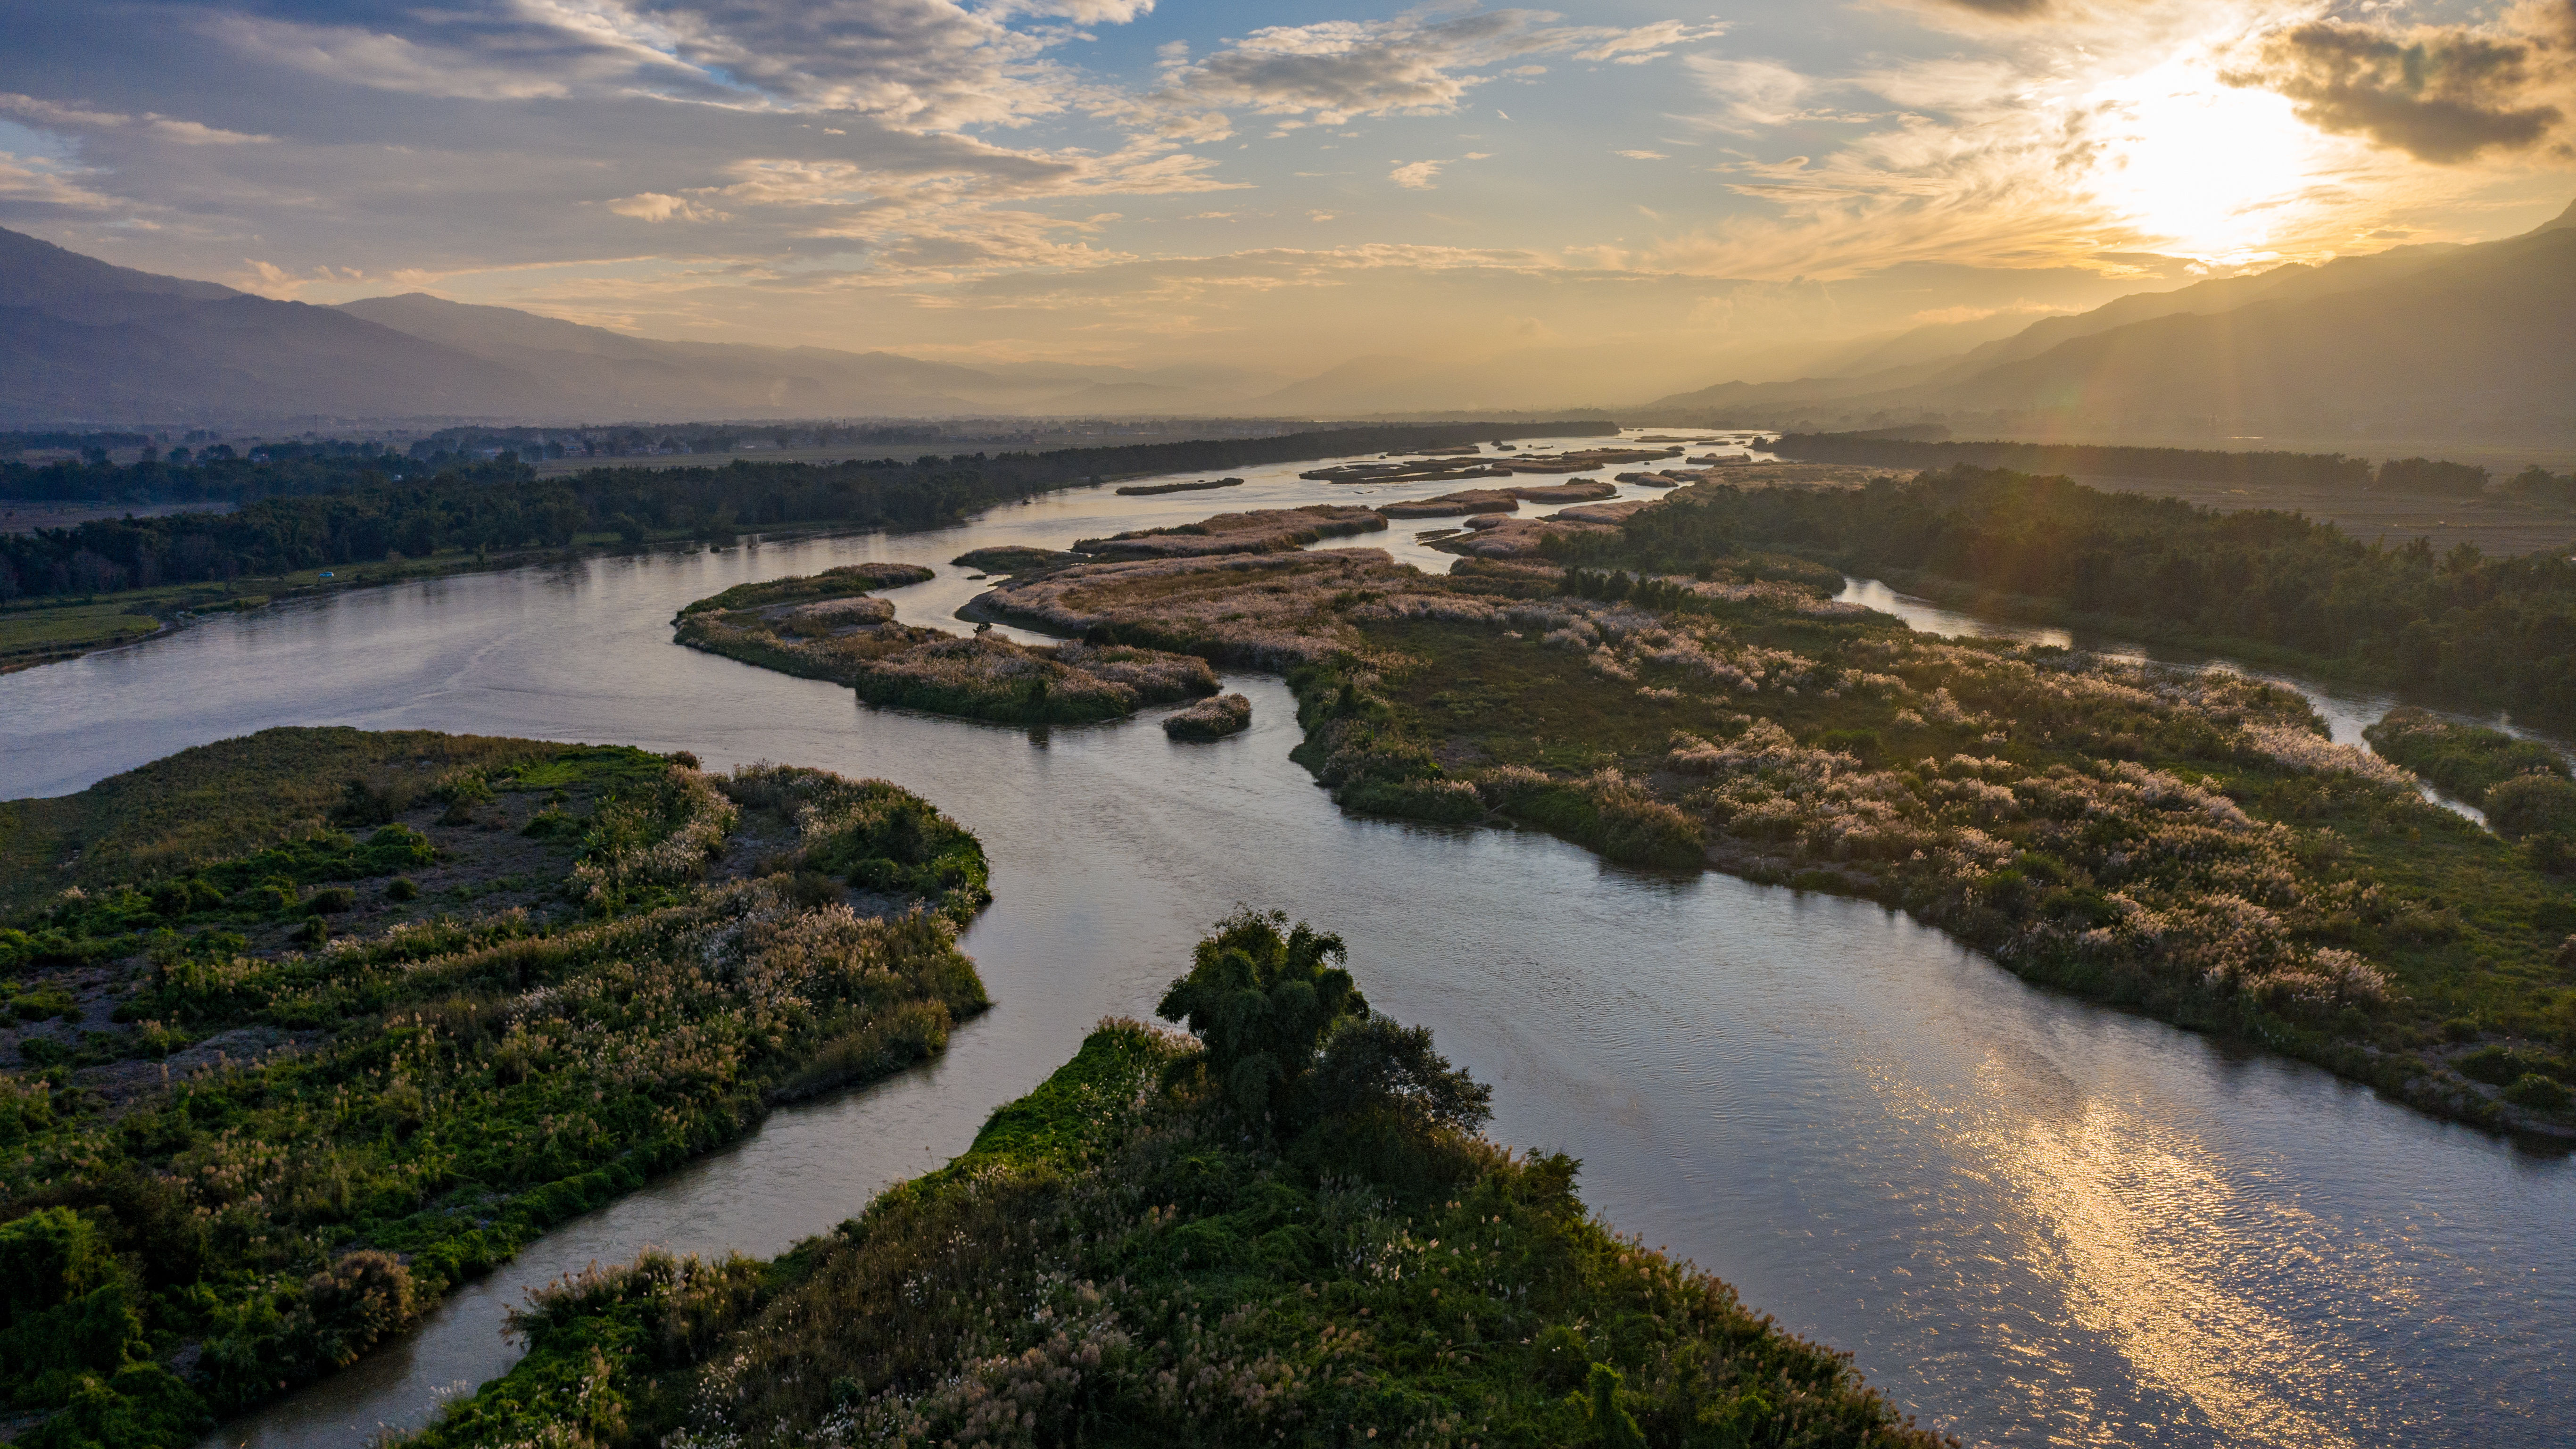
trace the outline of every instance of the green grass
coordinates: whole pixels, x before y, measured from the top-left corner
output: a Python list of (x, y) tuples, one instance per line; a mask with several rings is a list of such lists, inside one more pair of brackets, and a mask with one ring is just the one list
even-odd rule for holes
[(24, 906), (65, 888), (150, 878), (268, 845), (321, 822), (345, 800), (349, 781), (361, 781), (397, 809), (410, 807), (450, 772), (506, 766), (555, 754), (564, 747), (539, 742), (414, 731), (370, 732), (347, 728), (287, 727), (192, 748), (105, 780), (69, 797), (0, 802), (0, 910)]
[[(208, 1410), (232, 1412), (342, 1366), (544, 1230), (746, 1130), (772, 1104), (880, 1076), (941, 1050), (951, 1025), (987, 1003), (954, 934), (990, 897), (976, 839), (900, 788), (773, 766), (714, 780), (639, 750), (507, 740), (284, 729), (188, 752), (52, 805), (50, 850), (68, 849), (65, 826), (106, 843), (77, 857), (90, 889), (9, 918), (0, 935), (0, 998), (14, 1024), (73, 1014), (89, 980), (46, 968), (110, 962), (109, 1012), (22, 1040), (20, 1070), (0, 1070), (0, 1247), (68, 1210), (98, 1273), (51, 1249), (3, 1272), (0, 1406), (53, 1414), (29, 1444), (186, 1444)], [(457, 918), (412, 908), (402, 924), (312, 949), (278, 936), (278, 922), (329, 926), (356, 898), (405, 900), (378, 883), (453, 853), (542, 865), (532, 884), (553, 907)], [(746, 809), (791, 835), (757, 878), (706, 886), (699, 876)], [(444, 851), (401, 819), (361, 833), (320, 827), (324, 813), (432, 821), (443, 806), (486, 828), (449, 831)], [(847, 915), (827, 874), (934, 908), (881, 921)], [(54, 854), (23, 850), (39, 877), (60, 874)], [(196, 1349), (184, 1379), (161, 1367)]]
[[(1512, 1155), (1455, 1132), (1320, 1164), (1303, 1148), (1272, 1145), (1191, 1078), (1192, 1048), (1129, 1023), (1104, 1023), (1044, 1085), (994, 1114), (965, 1156), (927, 1177), (889, 1190), (860, 1217), (772, 1263), (680, 1264), (655, 1256), (542, 1295), (520, 1319), (532, 1352), (414, 1441), (428, 1449), (524, 1443), (578, 1431), (600, 1446), (649, 1445), (678, 1429), (736, 1444), (1002, 1442), (1119, 1445), (1405, 1443), (1504, 1446), (1607, 1444), (1928, 1446), (1938, 1441), (1903, 1422), (1832, 1353), (1747, 1310), (1725, 1284), (1617, 1236), (1583, 1211), (1571, 1158)], [(1020, 1422), (994, 1436), (996, 1406)]]
[(866, 563), (833, 568), (811, 576), (798, 576), (739, 585), (691, 603), (682, 610), (683, 616), (710, 611), (727, 612), (847, 597), (924, 581), (934, 576), (934, 571), (918, 565), (894, 563)]
[(162, 626), (160, 619), (136, 610), (133, 602), (121, 597), (113, 602), (78, 604), (0, 614), (0, 657), (23, 653), (98, 648), (154, 632)]

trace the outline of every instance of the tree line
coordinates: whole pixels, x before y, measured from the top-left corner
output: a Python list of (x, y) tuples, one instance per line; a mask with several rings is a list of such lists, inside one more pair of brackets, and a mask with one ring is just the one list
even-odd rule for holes
[[(1768, 451), (1794, 461), (1936, 470), (1958, 466), (2009, 469), (2036, 474), (2062, 474), (2269, 486), (2324, 487), (2474, 497), (2487, 490), (2493, 475), (2483, 467), (2417, 457), (2384, 461), (2375, 467), (2369, 460), (2337, 454), (2308, 454), (2274, 451), (2249, 452), (1994, 441), (1922, 441), (1862, 433), (1792, 434), (1782, 435)], [(2508, 483), (2508, 490), (2576, 500), (2576, 483), (2534, 466)]]
[[(417, 477), (395, 476), (410, 461), (390, 454), (308, 455), (188, 463), (56, 464), (37, 472), (77, 470), (108, 488), (169, 487), (172, 471), (194, 474), (247, 500), (237, 510), (102, 520), (0, 537), (0, 598), (93, 595), (173, 583), (213, 582), (468, 549), (561, 548), (584, 534), (614, 534), (634, 542), (679, 530), (712, 539), (787, 523), (906, 529), (938, 526), (1000, 503), (1117, 476), (1184, 471), (1237, 471), (1267, 464), (1524, 436), (1602, 433), (1612, 424), (1546, 423), (1513, 426), (1485, 423), (1352, 428), (1237, 439), (821, 464), (733, 462), (720, 467), (662, 470), (600, 468), (544, 480), (515, 455), (447, 462), (443, 470)], [(127, 497), (130, 491), (59, 495)], [(0, 466), (0, 486), (18, 481)]]
[(1699, 488), (1627, 520), (1623, 561), (1657, 571), (1688, 571), (1739, 550), (1785, 549), (1823, 559), (1847, 570), (1929, 586), (1947, 583), (2025, 600), (2073, 621), (2167, 638), (2260, 642), (2340, 666), (2340, 672), (2560, 721), (2576, 720), (2576, 566), (2562, 549), (2494, 559), (2465, 541), (2441, 553), (2422, 537), (2394, 547), (2355, 541), (2332, 526), (2282, 511), (2221, 512), (2176, 500), (2092, 489), (2065, 478), (1963, 466), (1849, 490)]

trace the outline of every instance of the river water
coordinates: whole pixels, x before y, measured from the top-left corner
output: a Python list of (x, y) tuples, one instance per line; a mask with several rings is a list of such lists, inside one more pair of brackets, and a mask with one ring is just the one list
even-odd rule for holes
[(984, 585), (946, 561), (968, 547), (1072, 538), (1232, 509), (1445, 489), (1359, 490), (1297, 481), (1294, 466), (1256, 471), (1243, 488), (1133, 500), (1090, 489), (1009, 507), (946, 531), (622, 556), (365, 591), (211, 622), (130, 648), (0, 678), (0, 796), (60, 794), (188, 745), (281, 723), (416, 727), (695, 749), (712, 767), (769, 758), (902, 781), (976, 829), (991, 852), (996, 903), (965, 936), (997, 1006), (957, 1031), (943, 1059), (876, 1086), (775, 1112), (755, 1135), (558, 1230), (371, 1359), (211, 1438), (208, 1445), (341, 1446), (424, 1421), (440, 1400), (507, 1368), (499, 1316), (531, 1283), (648, 1247), (769, 1254), (858, 1212), (876, 1190), (962, 1150), (988, 1111), (1043, 1079), (1102, 1014), (1144, 1014), (1206, 924), (1238, 902), (1280, 906), (1341, 932), (1374, 1003), (1436, 1029), (1444, 1051), (1496, 1087), (1496, 1138), (1581, 1156), (1585, 1196), (1607, 1221), (1720, 1274), (1787, 1326), (1848, 1350), (1871, 1381), (1921, 1420), (1978, 1444), (2563, 1445), (2576, 1388), (2576, 1168), (2394, 1106), (2321, 1073), (2030, 989), (1974, 952), (1879, 906), (1709, 876), (1627, 871), (1542, 835), (1349, 818), (1285, 756), (1296, 740), (1290, 696), (1275, 678), (1229, 677), (1256, 705), (1252, 731), (1212, 745), (1174, 745), (1150, 721), (1039, 733), (865, 709), (847, 692), (674, 647), (667, 622), (680, 605), (731, 584), (873, 558), (930, 562), (941, 576), (893, 595), (907, 620), (940, 623)]

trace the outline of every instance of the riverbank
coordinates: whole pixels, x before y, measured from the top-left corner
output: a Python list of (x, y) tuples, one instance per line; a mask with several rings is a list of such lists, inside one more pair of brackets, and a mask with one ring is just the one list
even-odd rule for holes
[(181, 1445), (204, 1423), (345, 1367), (544, 1231), (749, 1130), (770, 1105), (883, 1076), (941, 1050), (951, 1025), (987, 1005), (955, 933), (990, 898), (975, 838), (899, 788), (773, 765), (716, 777), (645, 751), (426, 734), (274, 730), (186, 753), (64, 799), (9, 802), (9, 889), (23, 905), (0, 931), (10, 1021), (0, 1033), (0, 1236), (27, 1270), (12, 1284), (2, 1394), (54, 1444)]
[(1848, 488), (1702, 488), (1675, 495), (1672, 506), (1633, 517), (1621, 532), (1560, 550), (1559, 560), (1684, 573), (1739, 548), (1778, 548), (1876, 579), (1948, 606), (2230, 657), (2326, 679), (2401, 690), (2418, 701), (2563, 724), (2576, 718), (2576, 685), (2566, 639), (2576, 612), (2576, 568), (2560, 550), (2496, 559), (2465, 543), (2438, 553), (2429, 539), (2366, 545), (2325, 524), (2283, 512), (2217, 513), (2174, 499), (2105, 492), (2058, 478), (1965, 468)]
[(1371, 549), (1277, 559), (1088, 565), (1002, 586), (982, 606), (998, 617), (1286, 671), (1300, 693), (1303, 761), (1346, 808), (1436, 822), (1512, 821), (1552, 830), (1618, 861), (1680, 869), (1706, 864), (1752, 879), (1880, 899), (1955, 934), (2030, 980), (2319, 1064), (2423, 1110), (2496, 1131), (2576, 1136), (2576, 1121), (2541, 1088), (2511, 1095), (2460, 1064), (2491, 1046), (2576, 1081), (2564, 1051), (2576, 917), (2546, 859), (2423, 801), (2411, 776), (2360, 749), (2332, 744), (2298, 696), (2257, 682), (2042, 649), (1929, 641), (1795, 581), (1799, 566), (1751, 556), (1715, 579), (1640, 579), (1528, 561), (1468, 562), (1446, 579), (1422, 575)]
[(911, 708), (959, 718), (1020, 725), (1089, 724), (1127, 717), (1141, 707), (1212, 696), (1219, 684), (1205, 662), (1193, 656), (1107, 643), (1074, 642), (1034, 647), (980, 632), (969, 638), (894, 621), (894, 605), (869, 591), (925, 581), (930, 571), (912, 566), (856, 566), (809, 578), (790, 578), (737, 588), (690, 604), (674, 619), (675, 640), (683, 645), (794, 675), (844, 684), (870, 705)]
[[(659, 1254), (556, 1284), (517, 1319), (529, 1357), (413, 1441), (431, 1449), (527, 1442), (577, 1432), (642, 1444), (686, 1432), (743, 1444), (1004, 1442), (1186, 1438), (1189, 1442), (1670, 1443), (1933, 1446), (1831, 1353), (1750, 1312), (1727, 1284), (1613, 1234), (1575, 1196), (1572, 1158), (1505, 1152), (1478, 1138), (1487, 1092), (1433, 1051), (1430, 1035), (1371, 1014), (1338, 961), (1340, 940), (1246, 913), (1222, 922), (1163, 1003), (1205, 1043), (1125, 1022), (1104, 1022), (1038, 1090), (992, 1114), (966, 1153), (773, 1263), (683, 1261)], [(1243, 1023), (1212, 1009), (1211, 986), (1308, 1006)], [(1241, 1087), (1255, 1037), (1278, 1088)]]
[[(509, 451), (489, 462), (448, 457), (418, 468), (379, 456), (91, 467), (68, 464), (31, 472), (9, 465), (16, 492), (100, 498), (200, 497), (209, 485), (250, 501), (228, 514), (197, 511), (99, 522), (32, 535), (0, 534), (0, 597), (30, 600), (0, 614), (0, 670), (67, 658), (157, 631), (123, 619), (182, 625), (209, 608), (233, 608), (322, 588), (460, 573), (613, 542), (632, 547), (674, 540), (726, 544), (742, 535), (934, 529), (983, 508), (1126, 479), (1303, 461), (1392, 446), (1472, 446), (1471, 439), (1550, 434), (1552, 425), (1369, 426), (1192, 442), (855, 462), (697, 465), (657, 475), (602, 468), (541, 480)], [(1573, 433), (1616, 432), (1611, 424), (1576, 423)], [(98, 617), (100, 602), (131, 607)]]
[[(516, 1360), (500, 1321), (526, 1289), (642, 1250), (772, 1256), (968, 1146), (984, 1116), (1073, 1055), (1093, 1020), (1151, 1013), (1159, 963), (1185, 958), (1211, 903), (1270, 899), (1347, 931), (1383, 1010), (1437, 1027), (1444, 1050), (1496, 1085), (1495, 1140), (1582, 1157), (1584, 1198), (1611, 1220), (1714, 1270), (1797, 1332), (1856, 1351), (1858, 1367), (1910, 1413), (1974, 1443), (2147, 1437), (2190, 1448), (2396, 1436), (2456, 1448), (2547, 1445), (2576, 1371), (2562, 1333), (2576, 1262), (2561, 1232), (2576, 1165), (2413, 1112), (2294, 1061), (2031, 987), (1981, 954), (1872, 901), (1617, 865), (1538, 831), (1426, 826), (1340, 810), (1292, 763), (1297, 703), (1275, 675), (1231, 677), (1256, 714), (1237, 746), (1175, 745), (1154, 727), (1025, 732), (855, 707), (850, 693), (670, 645), (673, 613), (728, 586), (883, 559), (937, 566), (937, 581), (888, 593), (906, 621), (937, 625), (987, 585), (947, 562), (982, 547), (1038, 547), (1206, 514), (1208, 498), (1112, 499), (1105, 488), (993, 511), (934, 535), (823, 538), (765, 549), (623, 557), (369, 594), (210, 627), (119, 655), (0, 681), (11, 795), (56, 794), (210, 736), (320, 717), (693, 749), (725, 764), (775, 758), (906, 780), (985, 838), (1002, 895), (963, 942), (999, 1004), (959, 1029), (941, 1058), (873, 1087), (777, 1109), (752, 1136), (569, 1224), (451, 1297), (420, 1331), (228, 1432), (230, 1449), (334, 1449), (425, 1418)], [(1286, 471), (1251, 475), (1242, 506), (1287, 507), (1334, 496)], [(2506, 1280), (2461, 1265), (2514, 1263)]]

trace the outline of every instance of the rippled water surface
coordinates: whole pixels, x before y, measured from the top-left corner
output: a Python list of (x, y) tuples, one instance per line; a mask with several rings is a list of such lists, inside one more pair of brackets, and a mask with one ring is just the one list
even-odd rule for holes
[(957, 1033), (945, 1059), (873, 1088), (776, 1112), (755, 1136), (553, 1233), (396, 1346), (218, 1437), (228, 1444), (332, 1446), (424, 1420), (441, 1395), (507, 1367), (498, 1316), (528, 1284), (648, 1246), (767, 1254), (857, 1212), (876, 1189), (960, 1151), (988, 1110), (1040, 1081), (1102, 1013), (1143, 1014), (1205, 924), (1237, 901), (1277, 904), (1342, 931), (1375, 1003), (1436, 1028), (1445, 1049), (1496, 1087), (1498, 1139), (1582, 1156), (1586, 1197), (1611, 1222), (1727, 1277), (1758, 1307), (1843, 1349), (1906, 1410), (1974, 1442), (2020, 1444), (2539, 1445), (2564, 1442), (2576, 1387), (2576, 1177), (2567, 1164), (2423, 1118), (2321, 1074), (2032, 990), (1975, 954), (1878, 906), (1707, 877), (1623, 871), (1546, 836), (1350, 819), (1285, 758), (1295, 738), (1290, 697), (1275, 679), (1231, 679), (1256, 701), (1255, 729), (1216, 745), (1174, 746), (1149, 722), (1040, 735), (862, 708), (845, 692), (673, 647), (667, 622), (680, 605), (731, 584), (869, 558), (931, 562), (941, 577), (895, 595), (907, 620), (939, 623), (982, 586), (945, 561), (986, 543), (1044, 543), (1235, 508), (1385, 495), (1296, 481), (1294, 466), (1251, 473), (1246, 488), (1136, 500), (1092, 489), (1014, 507), (942, 532), (615, 558), (384, 589), (214, 622), (130, 649), (0, 678), (0, 796), (61, 793), (188, 745), (285, 722), (421, 727), (696, 749), (712, 766), (770, 758), (901, 780), (978, 830), (993, 856), (996, 903), (966, 937), (998, 1005)]

